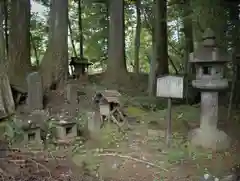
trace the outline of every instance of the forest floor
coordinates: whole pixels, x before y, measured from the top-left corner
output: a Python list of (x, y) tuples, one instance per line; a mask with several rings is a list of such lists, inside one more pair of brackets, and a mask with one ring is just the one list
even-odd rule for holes
[[(48, 145), (48, 149), (37, 148), (29, 147), (20, 149), (20, 151), (9, 152), (7, 157), (3, 157), (0, 166), (1, 179), (6, 180), (10, 177), (15, 177), (15, 180), (44, 180), (94, 180), (99, 181), (103, 180), (124, 181), (136, 180), (140, 181), (181, 180), (197, 180), (205, 173), (210, 173), (218, 177), (228, 175), (230, 170), (236, 163), (240, 163), (239, 156), (240, 146), (238, 143), (240, 123), (238, 119), (239, 112), (234, 112), (234, 120), (227, 123), (225, 119), (226, 108), (220, 107), (220, 116), (219, 127), (224, 129), (233, 139), (233, 143), (231, 148), (223, 152), (216, 152), (191, 146), (187, 138), (188, 133), (190, 130), (199, 126), (199, 106), (177, 105), (173, 106), (172, 115), (173, 138), (170, 149), (166, 146), (164, 137), (165, 135), (166, 123), (165, 119), (166, 111), (166, 101), (161, 99), (150, 99), (144, 95), (144, 91), (147, 80), (142, 80), (140, 85), (136, 89), (132, 88), (136, 85), (131, 81), (131, 86), (114, 87), (123, 94), (122, 101), (126, 114), (134, 119), (129, 122), (129, 127), (122, 132), (113, 124), (105, 124), (100, 133), (93, 138), (90, 139), (86, 131), (86, 121), (87, 123), (86, 111), (92, 111), (92, 98), (95, 92), (106, 88), (105, 84), (99, 85), (91, 83), (87, 83), (79, 87), (81, 93), (79, 96), (80, 101), (79, 105), (78, 121), (82, 128), (82, 135), (72, 143), (64, 146)], [(67, 109), (64, 99), (63, 91), (58, 92), (52, 91), (47, 108), (56, 113)], [(91, 81), (100, 82), (101, 77), (89, 77)]]

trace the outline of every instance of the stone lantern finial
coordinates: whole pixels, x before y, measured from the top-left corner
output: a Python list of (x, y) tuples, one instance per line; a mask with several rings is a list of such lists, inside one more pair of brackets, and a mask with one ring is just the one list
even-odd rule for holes
[(208, 46), (215, 47), (216, 45), (216, 37), (212, 29), (208, 28), (207, 28), (204, 33), (202, 38), (203, 40), (203, 44), (204, 46)]

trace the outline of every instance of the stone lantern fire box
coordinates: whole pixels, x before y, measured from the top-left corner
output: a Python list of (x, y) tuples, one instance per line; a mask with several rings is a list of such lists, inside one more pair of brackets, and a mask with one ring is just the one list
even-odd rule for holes
[(104, 91), (96, 93), (96, 95), (94, 97), (94, 102), (99, 105), (100, 113), (103, 116), (109, 116), (111, 111), (115, 108), (115, 107), (120, 105), (120, 103), (119, 99), (121, 95), (118, 91), (114, 90), (104, 90)]
[(207, 29), (204, 34), (202, 43), (195, 52), (190, 55), (190, 63), (194, 63), (196, 67), (196, 80), (193, 80), (192, 83), (193, 87), (200, 89), (201, 93), (201, 106), (200, 123), (200, 127), (192, 131), (190, 135), (192, 144), (206, 148), (210, 148), (215, 150), (219, 150), (227, 148), (230, 146), (230, 141), (228, 136), (222, 131), (218, 130), (217, 126), (218, 118), (218, 95), (219, 91), (225, 90), (228, 86), (228, 81), (224, 77), (224, 64), (229, 61), (229, 57), (227, 53), (219, 49), (216, 43), (214, 34), (211, 29)]
[(41, 144), (41, 129), (39, 125), (33, 124), (28, 124), (27, 126), (25, 125), (22, 126), (22, 131), (23, 129), (24, 135), (23, 144), (29, 144), (34, 143)]
[(77, 138), (77, 125), (76, 123), (71, 121), (62, 120), (60, 121), (56, 123), (55, 122), (56, 128), (56, 135), (57, 133), (56, 137), (60, 140), (70, 140), (75, 138), (76, 136)]

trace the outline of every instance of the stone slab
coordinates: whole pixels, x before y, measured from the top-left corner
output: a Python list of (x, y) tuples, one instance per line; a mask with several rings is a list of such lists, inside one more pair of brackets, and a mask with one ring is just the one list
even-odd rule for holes
[(67, 84), (66, 89), (66, 98), (68, 103), (74, 105), (75, 105), (79, 102), (77, 102), (78, 100), (77, 89), (77, 85), (73, 84)]
[(27, 99), (27, 103), (29, 111), (35, 110), (39, 110), (43, 109), (43, 93), (42, 80), (41, 75), (37, 72), (32, 72), (27, 76), (28, 92)]
[(99, 111), (95, 111), (97, 112), (88, 112), (87, 114), (88, 124), (87, 122), (88, 127), (88, 131), (89, 131), (91, 137), (95, 137), (100, 133), (101, 125), (101, 116)]
[(204, 129), (208, 129), (210, 128), (215, 129), (217, 128), (218, 116), (218, 93), (216, 92), (201, 92), (201, 108), (200, 123), (201, 123), (200, 127)]

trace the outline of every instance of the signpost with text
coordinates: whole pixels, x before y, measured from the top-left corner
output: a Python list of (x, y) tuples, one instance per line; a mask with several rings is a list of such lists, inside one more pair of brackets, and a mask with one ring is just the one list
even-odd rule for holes
[(171, 112), (172, 104), (172, 98), (178, 98), (182, 99), (183, 97), (183, 92), (184, 82), (183, 77), (177, 76), (169, 76), (171, 75), (167, 76), (161, 77), (157, 79), (157, 86), (156, 95), (159, 97), (167, 98), (168, 100), (168, 104), (167, 119), (168, 125), (167, 123), (166, 142), (169, 147), (172, 133)]

